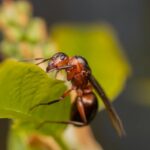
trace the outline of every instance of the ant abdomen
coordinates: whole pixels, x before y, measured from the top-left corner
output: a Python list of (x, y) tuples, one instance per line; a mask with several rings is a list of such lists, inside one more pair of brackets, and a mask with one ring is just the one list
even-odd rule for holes
[[(78, 126), (84, 126), (89, 124), (93, 119), (96, 115), (98, 110), (98, 101), (96, 95), (92, 92), (88, 93), (87, 93), (81, 96), (82, 97), (77, 96), (75, 101), (72, 106), (71, 113), (71, 120), (76, 122), (80, 122), (84, 124), (82, 125), (75, 125)], [(82, 110), (79, 109), (82, 109), (82, 107), (84, 112), (82, 116), (81, 115)]]

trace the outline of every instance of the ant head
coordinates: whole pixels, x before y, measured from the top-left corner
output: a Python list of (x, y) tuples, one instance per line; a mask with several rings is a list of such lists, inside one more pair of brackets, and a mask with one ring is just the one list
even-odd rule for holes
[(53, 69), (57, 69), (56, 68), (64, 66), (68, 64), (69, 58), (67, 55), (61, 52), (59, 52), (55, 54), (51, 57), (49, 62), (48, 65), (47, 70), (46, 68), (47, 72), (48, 72)]

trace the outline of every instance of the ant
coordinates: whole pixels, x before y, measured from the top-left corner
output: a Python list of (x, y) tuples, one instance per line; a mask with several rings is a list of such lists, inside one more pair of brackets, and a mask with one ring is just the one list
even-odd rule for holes
[(48, 61), (48, 65), (46, 69), (47, 73), (55, 70), (58, 72), (62, 70), (66, 70), (67, 80), (71, 82), (72, 87), (64, 93), (61, 97), (56, 100), (51, 101), (46, 103), (40, 103), (32, 107), (31, 110), (39, 106), (46, 105), (50, 105), (61, 101), (67, 96), (68, 96), (71, 91), (74, 90), (76, 91), (76, 96), (75, 100), (72, 105), (71, 112), (71, 116), (70, 121), (46, 121), (41, 124), (47, 123), (51, 123), (70, 124), (80, 127), (88, 125), (93, 119), (96, 115), (98, 111), (98, 100), (94, 92), (93, 91), (93, 87), (95, 90), (101, 98), (105, 106), (112, 123), (112, 124), (116, 130), (120, 137), (125, 135), (125, 131), (122, 123), (117, 113), (106, 94), (101, 86), (92, 74), (92, 72), (86, 59), (81, 56), (76, 56), (70, 57), (66, 55), (66, 54), (62, 52), (59, 52), (55, 54), (50, 58), (46, 59), (42, 58), (36, 58), (33, 60), (40, 60), (42, 61), (36, 64), (38, 65), (47, 61)]

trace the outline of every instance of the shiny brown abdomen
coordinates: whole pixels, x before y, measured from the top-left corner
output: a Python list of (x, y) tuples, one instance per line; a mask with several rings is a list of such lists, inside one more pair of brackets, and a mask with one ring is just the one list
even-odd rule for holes
[[(75, 101), (72, 106), (71, 113), (71, 120), (74, 121), (84, 123), (83, 127), (84, 125), (88, 125), (93, 119), (96, 115), (98, 111), (98, 101), (96, 95), (92, 92), (88, 93), (85, 94), (81, 96), (83, 97), (77, 97)], [(83, 104), (86, 117), (87, 121), (88, 122), (84, 122), (82, 119), (80, 114), (79, 113), (77, 106), (77, 102), (79, 101), (81, 100)]]

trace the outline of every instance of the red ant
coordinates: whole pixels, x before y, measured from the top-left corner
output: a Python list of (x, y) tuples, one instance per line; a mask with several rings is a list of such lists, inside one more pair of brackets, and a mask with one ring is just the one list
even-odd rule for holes
[(80, 56), (77, 56), (69, 57), (65, 54), (61, 52), (59, 52), (55, 54), (50, 58), (46, 59), (41, 58), (37, 58), (34, 60), (43, 60), (40, 62), (36, 64), (38, 65), (44, 62), (49, 61), (46, 70), (46, 72), (50, 72), (55, 70), (59, 72), (59, 71), (64, 69), (66, 72), (68, 81), (71, 81), (72, 85), (71, 89), (67, 90), (59, 99), (55, 100), (45, 103), (40, 103), (31, 108), (31, 110), (39, 106), (44, 105), (50, 105), (57, 102), (61, 101), (73, 90), (75, 90), (77, 95), (73, 104), (72, 103), (71, 116), (70, 121), (47, 121), (42, 123), (42, 124), (47, 123), (52, 123), (71, 124), (77, 126), (85, 126), (89, 124), (92, 121), (96, 114), (98, 110), (98, 101), (96, 96), (93, 91), (93, 87), (94, 88), (102, 100), (105, 105), (106, 109), (114, 127), (120, 136), (121, 136), (125, 135), (125, 131), (123, 127), (122, 123), (119, 117), (104, 91), (103, 89), (93, 75), (86, 59)]

